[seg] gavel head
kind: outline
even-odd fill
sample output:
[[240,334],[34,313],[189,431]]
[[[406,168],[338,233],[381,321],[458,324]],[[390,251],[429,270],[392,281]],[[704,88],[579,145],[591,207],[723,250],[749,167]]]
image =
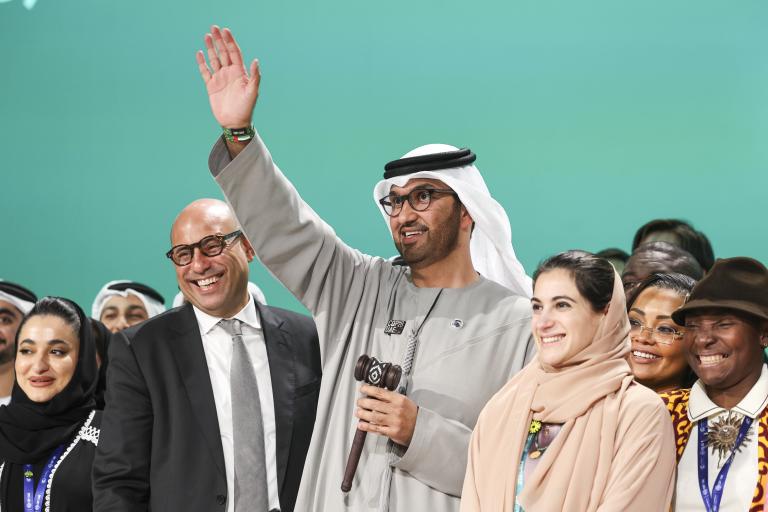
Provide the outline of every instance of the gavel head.
[[376,358],[365,355],[361,355],[355,367],[355,379],[377,387],[385,388],[391,391],[396,388],[400,380],[402,373],[401,367],[390,363],[380,362]]

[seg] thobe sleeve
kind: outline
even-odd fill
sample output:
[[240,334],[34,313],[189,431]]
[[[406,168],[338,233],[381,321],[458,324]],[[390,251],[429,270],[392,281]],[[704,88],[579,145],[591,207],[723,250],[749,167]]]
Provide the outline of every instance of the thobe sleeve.
[[465,473],[467,458],[467,450],[472,430],[458,421],[446,418],[426,407],[419,407],[415,429],[410,445],[393,466],[407,472],[420,481],[444,493],[460,497]]
[[[334,232],[301,198],[296,190],[274,163],[269,152],[257,134],[244,150],[232,160],[222,139],[215,144],[209,158],[209,167],[240,222],[259,259],[282,284],[310,311],[317,321],[321,343],[334,343],[340,341],[339,325],[328,325],[333,320],[341,321],[346,304],[359,298],[362,294],[373,257],[365,255],[343,243]],[[323,357],[329,347],[322,346]]]
[[646,402],[641,407],[623,408],[616,438],[616,450],[607,483],[598,512],[611,512],[619,510],[629,512],[668,511],[675,486],[676,456],[674,433],[667,411],[662,401],[658,398],[657,402]]
[[147,512],[150,493],[149,477],[153,418],[152,408],[145,382],[125,335],[121,332],[114,335],[109,345],[109,367],[107,375],[106,407],[103,416],[99,440],[93,466],[94,510],[116,512]]
[[476,476],[478,473],[476,465],[478,461],[477,456],[480,451],[480,420],[472,434],[468,450],[468,458],[461,496],[460,512],[475,512],[480,511],[480,502],[478,490],[476,482]]

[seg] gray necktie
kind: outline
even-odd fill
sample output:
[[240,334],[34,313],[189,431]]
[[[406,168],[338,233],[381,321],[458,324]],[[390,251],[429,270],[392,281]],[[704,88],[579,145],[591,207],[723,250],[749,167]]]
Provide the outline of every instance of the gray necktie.
[[268,508],[268,494],[263,424],[258,386],[252,363],[243,340],[241,321],[236,319],[223,319],[219,322],[223,329],[231,335],[233,343],[233,351],[230,369],[230,384],[233,422],[234,457],[234,512],[266,512]]

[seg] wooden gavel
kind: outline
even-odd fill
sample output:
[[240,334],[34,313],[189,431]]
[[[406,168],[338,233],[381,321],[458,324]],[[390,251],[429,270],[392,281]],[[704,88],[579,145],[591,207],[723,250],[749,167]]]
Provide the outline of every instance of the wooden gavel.
[[[365,355],[361,355],[356,365],[354,375],[355,379],[377,387],[385,388],[392,391],[396,388],[401,378],[402,371],[400,366],[389,363],[380,362],[376,358]],[[366,437],[367,432],[357,429],[348,458],[341,489],[345,493],[350,491]]]

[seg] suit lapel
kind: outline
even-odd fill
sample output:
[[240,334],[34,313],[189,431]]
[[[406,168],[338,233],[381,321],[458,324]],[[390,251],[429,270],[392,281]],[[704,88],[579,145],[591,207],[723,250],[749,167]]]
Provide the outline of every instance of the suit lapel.
[[278,479],[278,489],[282,491],[290,448],[293,426],[293,404],[296,377],[294,354],[285,332],[281,327],[283,322],[266,307],[254,301],[261,320],[265,340],[270,371],[275,411],[276,429],[276,459]]
[[181,378],[185,386],[193,413],[203,434],[214,461],[220,472],[226,475],[218,420],[208,368],[196,316],[191,305],[187,304],[178,312],[181,317],[176,324],[177,329],[173,333],[170,341]]

